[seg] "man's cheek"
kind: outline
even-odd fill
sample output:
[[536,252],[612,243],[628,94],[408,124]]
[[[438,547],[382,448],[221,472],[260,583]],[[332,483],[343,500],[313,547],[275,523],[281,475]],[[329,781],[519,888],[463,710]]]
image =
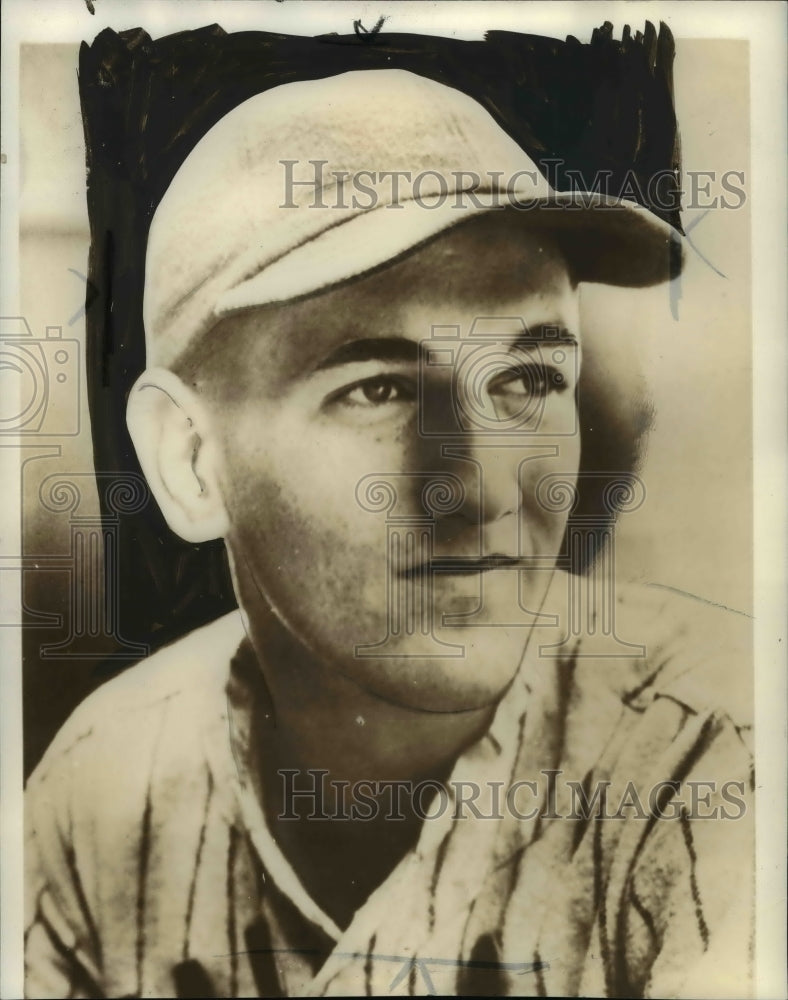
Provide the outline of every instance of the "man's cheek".
[[543,460],[523,462],[520,473],[521,499],[521,512],[525,521],[550,537],[562,535],[575,493],[580,455],[579,444],[570,439],[556,445],[557,454]]
[[274,531],[271,545],[261,538],[255,539],[254,568],[265,592],[294,631],[321,647],[326,642],[337,655],[351,652],[357,643],[378,640],[385,630],[387,570],[385,536],[381,539],[335,532],[329,524],[317,526],[301,522],[298,532]]
[[351,490],[348,495],[330,491],[314,479],[300,490],[293,489],[294,484],[275,483],[265,480],[245,492],[245,500],[239,505],[245,511],[241,518],[246,543],[255,550],[258,562],[264,562],[271,571],[285,571],[302,586],[328,586],[333,579],[341,580],[344,587],[353,578],[360,585],[372,575],[382,575],[386,557],[386,534],[383,519],[360,509]]

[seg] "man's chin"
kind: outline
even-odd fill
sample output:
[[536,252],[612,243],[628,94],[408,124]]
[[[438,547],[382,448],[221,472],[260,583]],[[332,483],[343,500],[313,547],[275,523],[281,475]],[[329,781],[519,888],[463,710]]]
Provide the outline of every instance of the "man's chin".
[[522,660],[528,636],[522,629],[514,631],[472,628],[441,628],[439,637],[414,636],[387,644],[386,648],[360,647],[343,671],[368,692],[395,705],[411,710],[440,713],[470,712],[488,708],[497,703],[510,685]]

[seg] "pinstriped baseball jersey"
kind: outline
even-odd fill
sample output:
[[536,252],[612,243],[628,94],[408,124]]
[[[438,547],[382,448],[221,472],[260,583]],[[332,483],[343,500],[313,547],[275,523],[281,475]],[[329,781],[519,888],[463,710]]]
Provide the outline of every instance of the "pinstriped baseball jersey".
[[[102,687],[66,723],[28,785],[27,990],[31,997],[156,996],[505,995],[684,996],[749,994],[752,869],[751,755],[748,748],[749,632],[747,620],[648,588],[632,588],[619,595],[617,626],[621,635],[646,647],[646,656],[593,656],[592,636],[572,636],[561,646],[538,632],[486,735],[459,758],[445,789],[448,806],[424,820],[418,841],[343,929],[318,907],[284,855],[243,764],[253,747],[260,675],[237,612],[199,630]],[[461,809],[463,781],[485,790],[472,810]]]

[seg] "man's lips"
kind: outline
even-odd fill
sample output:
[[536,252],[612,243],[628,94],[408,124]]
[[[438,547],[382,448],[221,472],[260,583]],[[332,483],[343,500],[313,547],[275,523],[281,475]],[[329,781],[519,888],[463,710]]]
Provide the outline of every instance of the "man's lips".
[[422,577],[435,573],[458,575],[466,575],[486,572],[498,569],[524,569],[528,567],[528,563],[525,557],[500,554],[494,554],[489,556],[477,557],[444,557],[436,558],[415,566],[405,567],[398,572],[400,576],[406,578],[415,578]]

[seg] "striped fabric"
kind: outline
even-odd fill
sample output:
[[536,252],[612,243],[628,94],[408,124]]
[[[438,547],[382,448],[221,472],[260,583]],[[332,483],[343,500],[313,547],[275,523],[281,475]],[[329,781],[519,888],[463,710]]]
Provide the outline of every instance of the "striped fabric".
[[[30,997],[184,997],[394,995],[481,995],[637,997],[746,996],[751,993],[752,815],[721,789],[753,787],[747,724],[752,683],[749,621],[648,587],[619,594],[617,634],[647,647],[646,657],[600,658],[589,654],[591,637],[573,638],[550,657],[537,651],[556,636],[535,635],[518,676],[501,703],[488,733],[458,760],[451,780],[505,785],[534,778],[542,814],[525,820],[504,809],[499,819],[453,818],[452,809],[424,822],[418,843],[341,931],[309,896],[276,844],[241,762],[253,740],[258,671],[244,640],[240,616],[235,612],[169,647],[98,690],[68,721],[30,781],[27,796],[27,992]],[[595,801],[587,817],[569,818],[570,781]],[[668,779],[658,796],[652,813],[648,793]]]

